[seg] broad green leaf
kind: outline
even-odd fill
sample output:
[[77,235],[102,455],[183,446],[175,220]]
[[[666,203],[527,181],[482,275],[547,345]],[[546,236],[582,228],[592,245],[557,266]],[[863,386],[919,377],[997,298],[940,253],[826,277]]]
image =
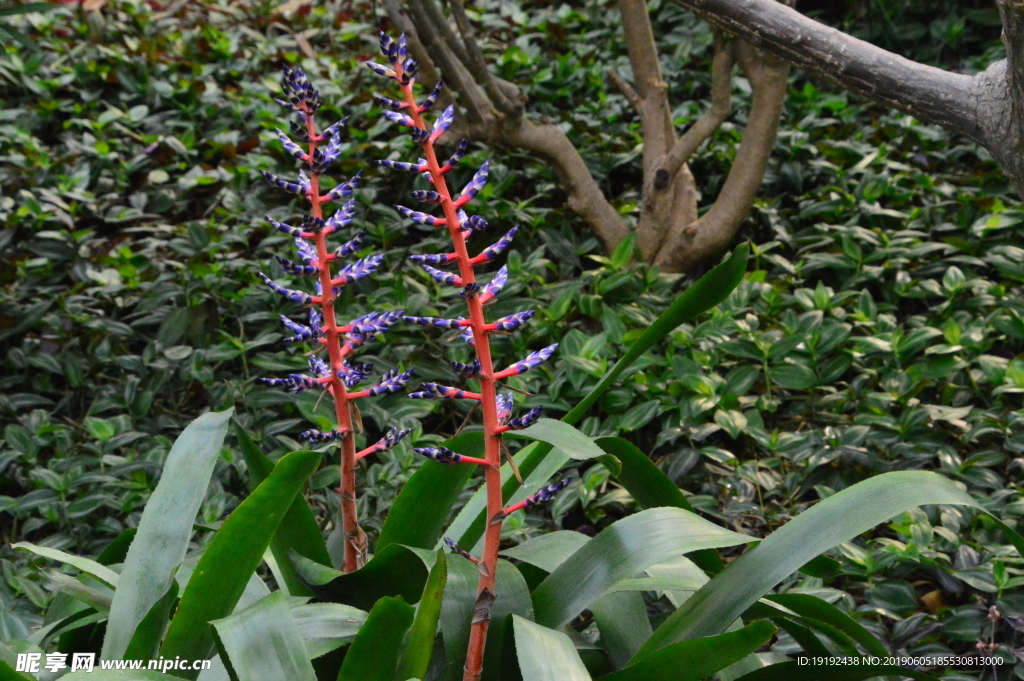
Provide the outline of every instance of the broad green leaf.
[[323,566],[293,552],[291,558],[302,581],[320,600],[350,605],[367,611],[383,596],[401,596],[408,602],[415,602],[422,593],[429,569],[421,556],[412,549],[401,545],[392,544],[377,552],[365,566],[355,572],[346,574],[334,569]]
[[414,608],[406,603],[401,597],[386,597],[379,600],[371,610],[366,621],[347,652],[337,679],[341,681],[393,681],[402,649],[402,641],[414,620]]
[[[566,424],[575,425],[617,380],[621,374],[648,350],[679,326],[724,301],[739,284],[746,269],[749,252],[748,244],[741,244],[729,257],[688,288],[634,343],[580,403],[560,420]],[[546,443],[537,443],[522,449],[515,457],[516,464],[528,484],[520,486],[507,463],[502,468],[502,497],[507,503],[515,496],[520,500],[538,491],[551,478],[532,474],[545,462],[545,470],[557,472],[569,459],[562,453],[551,454],[552,446]],[[486,521],[486,491],[482,488],[476,492],[449,527],[448,536],[458,538],[458,543],[464,547],[474,546],[483,535]]]
[[[606,437],[596,440],[597,445],[620,461],[623,470],[615,477],[643,508],[674,507],[694,512],[693,508],[682,492],[642,451],[625,439],[616,437]],[[712,549],[697,552],[691,557],[693,562],[710,574],[716,574],[725,566],[717,552]]]
[[501,555],[517,559],[535,566],[549,573],[552,572],[570,556],[589,542],[591,538],[579,532],[564,530],[560,530],[532,538],[517,546],[501,551]]
[[[161,649],[161,654],[166,658],[205,659],[211,655],[214,643],[208,622],[226,617],[231,613],[259,564],[282,518],[291,506],[299,490],[320,464],[322,456],[319,452],[299,451],[286,455],[278,462],[273,471],[226,519],[200,559],[185,589]],[[187,678],[194,678],[198,674],[182,673]]]
[[574,553],[549,575],[534,591],[533,600],[538,623],[555,628],[563,627],[617,582],[634,576],[648,567],[679,555],[702,549],[737,545],[749,541],[750,537],[726,530],[685,510],[673,508],[654,508],[621,519],[602,531],[584,547]]
[[589,606],[601,635],[601,642],[615,669],[622,669],[642,645],[653,634],[642,595],[636,592],[614,592],[605,594],[593,602]]
[[614,584],[604,593],[608,594],[635,591],[695,591],[699,589],[705,584],[706,580],[679,578],[651,577],[646,578],[625,579]]
[[96,561],[102,565],[107,566],[119,563],[123,563],[126,559],[129,548],[137,533],[137,528],[128,528],[123,531],[108,544],[101,554],[97,557]]
[[770,623],[762,620],[749,625],[737,631],[673,644],[657,652],[648,659],[603,677],[606,681],[701,681],[758,649],[770,640],[777,629]]
[[508,432],[512,436],[521,436],[548,443],[572,459],[583,460],[601,457],[605,453],[595,444],[593,440],[567,423],[546,418],[541,418],[533,425],[527,428]]
[[311,660],[351,642],[365,621],[367,616],[365,611],[345,605],[330,603],[317,603],[291,607],[291,614]]
[[70,565],[82,571],[95,577],[112,588],[117,588],[119,577],[117,573],[96,561],[72,555],[56,549],[34,545],[28,542],[21,542],[12,544],[12,548],[30,552],[43,557]]
[[531,681],[591,681],[591,677],[579,656],[571,639],[564,633],[534,623],[527,619],[517,616],[513,616],[516,650],[523,679]]
[[265,681],[269,679],[287,679],[291,681],[316,681],[316,676],[297,626],[287,604],[287,598],[279,590],[247,608],[228,617],[210,622],[215,632],[221,659],[239,681]]
[[740,677],[737,681],[821,681],[826,678],[830,681],[863,681],[887,676],[897,678],[910,678],[916,681],[938,681],[934,676],[902,667],[888,665],[868,666],[831,666],[827,668],[827,673],[823,675],[822,668],[808,665],[800,666],[795,660],[771,665]]
[[[818,503],[777,530],[757,546],[736,560],[695,594],[664,622],[634,658],[639,660],[672,643],[720,633],[747,609],[778,583],[814,557],[913,507],[926,504],[960,504],[981,508],[977,502],[954,483],[938,474],[925,471],[904,471],[883,474],[858,483]],[[1003,524],[1004,533],[1024,556],[1024,539]]]
[[179,588],[177,581],[173,581],[167,593],[153,606],[147,616],[139,623],[125,652],[125,659],[154,659],[157,655],[161,643],[178,598]]
[[134,539],[129,547],[112,603],[101,655],[103,659],[121,659],[138,625],[167,592],[174,577],[174,572],[184,559],[193,530],[193,524],[205,496],[217,457],[221,449],[233,408],[222,412],[204,414],[192,422],[177,439],[167,457],[159,483],[145,507]]
[[397,679],[425,678],[433,650],[447,577],[447,567],[446,554],[439,550],[437,558],[430,572],[418,605],[399,669]]
[[806,594],[776,594],[767,596],[765,600],[781,605],[807,619],[819,621],[839,630],[861,645],[866,653],[883,657],[889,654],[887,647],[865,628],[833,605],[817,597]]
[[[312,595],[296,576],[294,567],[288,556],[291,550],[323,565],[331,566],[330,558],[317,522],[305,498],[298,493],[290,508],[281,521],[270,544],[270,548],[290,594],[295,596]],[[270,475],[275,464],[266,457],[245,431],[236,422],[235,434],[245,459],[249,475],[249,486],[251,492]]]
[[[451,466],[427,460],[405,485],[389,511],[376,546],[377,552],[392,544],[398,544],[426,549],[435,549],[454,505],[473,472],[473,466]],[[483,438],[481,433],[467,433],[445,441],[444,446],[464,455],[476,457],[483,457]]]

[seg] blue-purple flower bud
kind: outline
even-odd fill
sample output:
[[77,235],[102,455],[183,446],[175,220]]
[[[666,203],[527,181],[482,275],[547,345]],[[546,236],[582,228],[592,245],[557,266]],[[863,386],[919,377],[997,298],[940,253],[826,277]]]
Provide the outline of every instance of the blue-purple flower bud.
[[420,317],[406,316],[402,319],[408,323],[437,328],[456,330],[462,327],[461,321],[465,321],[461,317],[457,320],[431,317]]
[[512,242],[519,228],[517,225],[511,229],[495,243],[485,248],[480,254],[484,261],[489,262],[495,259],[507,249]]
[[434,279],[441,283],[456,286],[462,286],[462,279],[457,275],[439,270],[425,263],[419,263],[419,265]]
[[497,296],[507,282],[507,265],[501,267],[492,280],[484,287],[480,297],[482,303],[485,303]]
[[507,423],[509,430],[518,430],[526,428],[537,422],[542,414],[542,407],[535,407],[524,415],[520,417],[509,419]]
[[440,194],[434,191],[426,190],[414,190],[411,194],[412,198],[425,203],[436,204],[442,203],[442,198]]
[[312,303],[312,297],[308,294],[301,291],[288,289],[277,284],[264,274],[258,271],[258,274],[271,290],[293,302],[304,304],[308,304]]
[[481,361],[475,357],[471,362],[467,363],[454,362],[450,362],[453,372],[460,377],[466,379],[478,378],[482,369]]
[[443,447],[435,448],[415,448],[414,451],[422,455],[439,463],[448,464],[458,463],[462,460],[462,456],[447,448]]
[[494,322],[496,330],[504,332],[512,331],[518,328],[524,324],[535,315],[535,310],[529,310],[521,312],[498,319]]
[[505,376],[517,375],[522,374],[537,366],[551,357],[559,345],[556,343],[534,352],[529,355],[524,359],[517,362],[511,365],[506,369],[498,373]]
[[420,113],[429,111],[437,101],[444,87],[443,81],[439,80],[431,92],[423,101],[419,106]]

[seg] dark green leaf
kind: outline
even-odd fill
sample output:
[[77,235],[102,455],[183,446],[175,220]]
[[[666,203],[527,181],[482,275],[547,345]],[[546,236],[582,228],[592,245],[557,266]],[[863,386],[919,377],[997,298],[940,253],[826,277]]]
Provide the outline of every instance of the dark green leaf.
[[400,597],[386,597],[379,600],[371,610],[367,619],[348,651],[338,676],[338,681],[393,681],[402,650],[402,640],[413,623],[415,610]]

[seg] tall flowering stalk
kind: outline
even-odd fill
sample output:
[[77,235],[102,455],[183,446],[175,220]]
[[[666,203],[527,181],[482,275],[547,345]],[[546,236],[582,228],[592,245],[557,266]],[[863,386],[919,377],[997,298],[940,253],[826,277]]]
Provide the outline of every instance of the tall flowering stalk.
[[[413,93],[417,64],[409,55],[404,35],[396,41],[381,32],[379,45],[390,66],[367,62],[369,69],[396,82],[401,89],[402,100],[377,97],[389,119],[408,128],[413,141],[422,148],[423,156],[417,162],[381,161],[384,167],[423,175],[434,189],[413,191],[413,197],[423,203],[441,206],[442,216],[437,217],[399,205],[397,210],[415,223],[448,228],[453,252],[409,256],[436,280],[460,289],[468,308],[468,318],[448,319],[425,317],[404,317],[409,322],[434,328],[461,330],[461,336],[475,351],[476,357],[466,363],[453,362],[451,366],[457,377],[478,381],[479,389],[474,391],[426,382],[410,398],[461,399],[477,401],[482,408],[485,458],[466,457],[444,447],[416,449],[418,453],[442,463],[480,465],[484,468],[489,523],[486,529],[482,557],[476,558],[446,538],[452,550],[478,564],[480,576],[464,675],[465,681],[475,681],[481,674],[491,606],[495,597],[495,581],[502,522],[511,511],[550,499],[565,483],[554,484],[513,507],[503,508],[500,469],[501,433],[527,427],[540,419],[539,407],[518,418],[512,418],[512,393],[498,394],[498,381],[526,372],[550,357],[558,345],[550,345],[499,371],[494,371],[489,340],[491,334],[512,332],[535,315],[532,309],[487,323],[483,307],[499,294],[507,279],[507,269],[504,265],[485,286],[477,282],[475,267],[493,262],[510,246],[518,228],[514,227],[501,238],[475,256],[468,255],[467,240],[488,226],[480,216],[468,216],[464,209],[486,184],[489,165],[485,162],[459,194],[453,199],[445,178],[466,153],[466,141],[461,141],[452,157],[442,164],[438,159],[434,144],[453,122],[454,107],[447,108],[429,127],[423,117],[436,103],[442,88],[441,82],[419,103]],[[434,267],[455,264],[458,274]]]
[[[327,237],[350,225],[355,213],[355,199],[351,199],[329,218],[324,219],[324,206],[351,197],[362,171],[323,194],[320,186],[321,176],[341,154],[340,132],[345,122],[344,118],[318,133],[315,117],[323,102],[318,91],[312,87],[302,68],[285,69],[282,84],[286,99],[277,101],[298,117],[298,122],[290,122],[291,133],[306,145],[302,148],[280,129],[276,131],[284,148],[305,166],[296,182],[285,180],[263,171],[263,178],[278,188],[301,197],[309,202],[310,212],[302,218],[301,227],[285,224],[266,217],[276,229],[294,238],[300,264],[277,256],[283,270],[291,275],[314,277],[316,295],[281,287],[264,274],[259,274],[272,290],[288,299],[308,307],[308,326],[281,315],[282,322],[293,335],[284,341],[314,343],[314,349],[309,355],[310,375],[292,374],[284,378],[260,379],[265,383],[296,393],[309,389],[323,389],[332,395],[339,427],[329,432],[309,430],[299,436],[315,445],[340,441],[340,500],[345,547],[343,568],[346,573],[356,570],[365,562],[367,543],[357,519],[355,472],[360,458],[394,447],[409,431],[392,429],[381,440],[361,451],[356,450],[353,414],[356,399],[400,391],[409,380],[412,371],[389,370],[375,385],[352,391],[372,372],[372,365],[351,363],[351,356],[365,343],[401,319],[402,311],[368,314],[339,326],[334,302],[344,285],[372,275],[382,262],[383,255],[368,255],[333,271],[331,264],[360,252],[365,231],[361,231],[333,251],[329,251]],[[326,347],[328,362],[317,356]]]

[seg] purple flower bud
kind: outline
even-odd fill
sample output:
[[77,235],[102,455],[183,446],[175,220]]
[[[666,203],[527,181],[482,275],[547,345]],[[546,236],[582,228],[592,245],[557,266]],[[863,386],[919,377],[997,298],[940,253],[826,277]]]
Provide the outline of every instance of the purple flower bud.
[[330,126],[321,133],[321,138],[328,140],[334,138],[347,123],[349,117],[345,116]]
[[346,182],[341,183],[334,188],[327,194],[328,200],[336,201],[342,198],[346,198],[352,194],[360,179],[363,171],[359,170],[353,177]]
[[472,216],[468,216],[463,210],[459,210],[458,215],[462,229],[471,233],[487,230],[488,224],[481,216],[476,215]]
[[401,319],[409,323],[437,328],[456,330],[462,328],[461,322],[464,321],[461,317],[457,320],[432,317],[420,317],[406,316]]
[[348,226],[354,218],[355,214],[355,198],[345,204],[337,211],[332,216],[325,224],[325,228],[328,234],[337,231],[342,227]]
[[415,127],[411,127],[409,133],[412,140],[416,145],[421,146],[425,145],[430,139],[430,131]]
[[313,265],[300,265],[280,256],[274,256],[279,263],[284,271],[293,275],[299,275],[312,276],[319,273],[319,268]]
[[397,57],[403,60],[408,57],[408,48],[406,36],[405,36],[404,32],[400,34],[398,41],[398,50]]
[[295,238],[295,246],[297,254],[304,264],[309,265],[318,265],[317,256],[313,247],[305,240],[301,238]]
[[405,162],[389,160],[377,160],[377,164],[390,169],[406,172],[423,173],[427,171],[426,164],[422,163],[414,164]]
[[482,303],[486,303],[500,293],[502,289],[507,282],[507,266],[502,266],[491,281],[485,286],[480,296]]
[[526,498],[523,503],[523,507],[528,507],[552,500],[556,494],[565,488],[572,481],[569,479],[564,479],[559,482],[542,488],[539,492]]
[[461,286],[462,282],[461,277],[453,273],[444,272],[424,263],[418,263],[432,278],[442,283],[454,286]]
[[475,358],[469,363],[450,362],[454,373],[462,378],[467,379],[478,378],[482,369],[481,363],[479,359]]
[[425,213],[413,210],[404,206],[396,205],[395,207],[398,212],[415,223],[437,226],[445,224],[445,218],[435,217]]
[[540,364],[551,357],[559,345],[556,343],[532,353],[522,360],[511,365],[494,376],[497,378],[522,374]]
[[478,562],[470,553],[463,549],[455,542],[445,536],[444,540],[446,544],[452,552],[461,556],[473,562]]
[[494,322],[496,330],[506,332],[515,330],[525,323],[535,315],[535,310],[528,310],[504,317],[499,319]]
[[363,241],[366,235],[366,229],[364,228],[357,233],[352,239],[338,247],[334,253],[339,259],[350,255],[358,251],[362,246]]
[[285,150],[287,152],[300,160],[304,160],[306,155],[306,151],[292,141],[280,128],[276,128],[276,131],[278,138]]
[[442,198],[440,194],[434,191],[426,190],[416,190],[411,193],[413,198],[424,203],[439,204],[442,202]]
[[471,327],[465,327],[465,330],[460,334],[460,338],[466,342],[471,346],[475,346],[475,339],[473,331]]
[[337,377],[345,384],[346,388],[353,388],[359,383],[366,379],[373,368],[373,364],[365,363],[352,365],[347,363],[343,363],[342,368],[336,372]]
[[443,81],[439,80],[431,92],[423,101],[419,106],[420,113],[429,111],[437,101],[444,87]]
[[388,61],[393,64],[397,62],[399,58],[399,47],[391,37],[382,31],[378,31],[381,52]]
[[412,432],[412,429],[399,429],[395,428],[388,431],[385,436],[376,442],[373,447],[377,452],[387,451],[393,448],[403,439]]
[[415,122],[409,115],[396,111],[387,110],[382,113],[383,115],[390,120],[401,125],[413,128],[415,127]]
[[315,355],[310,354],[308,358],[308,362],[311,372],[314,376],[322,378],[330,375],[330,370],[326,362]]
[[521,417],[510,419],[507,424],[510,430],[518,430],[526,428],[534,424],[540,418],[543,408],[537,407],[532,409],[523,416]]
[[400,373],[398,369],[392,369],[383,375],[380,381],[369,388],[366,391],[369,396],[377,396],[384,395],[396,392],[402,389],[409,381],[413,373],[411,369]]
[[336,429],[325,433],[314,429],[310,429],[299,434],[299,438],[313,445],[320,445],[332,441],[342,439],[345,433],[340,429]]
[[420,385],[420,391],[408,394],[408,397],[414,399],[475,399],[476,395],[463,390],[430,382],[425,382]]
[[456,260],[458,256],[454,253],[445,253],[443,254],[421,254],[408,256],[408,259],[416,263],[445,264]]
[[371,70],[384,77],[391,78],[395,78],[395,71],[382,65],[372,62],[365,62],[365,65]]
[[314,327],[302,325],[294,322],[284,315],[280,315],[281,321],[288,330],[296,335],[284,338],[283,342],[287,343],[306,342],[318,339],[322,336],[322,332],[319,326]]
[[448,464],[458,463],[462,460],[462,456],[447,448],[442,447],[436,448],[415,448],[414,451],[439,463]]
[[481,289],[480,285],[475,282],[467,284],[460,292],[460,295],[466,298],[474,297],[478,295]]
[[374,254],[361,259],[342,268],[332,280],[333,285],[338,286],[350,283],[369,276],[374,273],[383,261],[383,255],[379,254]]
[[281,223],[268,216],[264,216],[275,228],[283,233],[300,239],[303,230],[301,229],[287,224]]
[[297,394],[311,388],[317,387],[319,384],[315,379],[298,374],[291,374],[284,378],[260,378],[256,380],[261,383],[270,386],[283,388],[285,392],[293,393]]
[[405,105],[405,103],[394,100],[378,95],[374,95],[374,99],[379,103],[382,108],[394,111],[400,111]]
[[301,196],[305,196],[309,190],[309,180],[301,172],[298,183],[289,182],[270,173],[265,171],[259,171],[262,177],[269,183],[284,191]]
[[430,137],[431,141],[435,141],[443,135],[448,130],[454,119],[454,104],[445,109],[435,122]]
[[304,292],[285,288],[275,283],[271,279],[261,272],[257,273],[271,290],[293,302],[307,305],[312,303],[312,297],[308,294]]
[[496,394],[496,401],[497,416],[499,423],[504,423],[508,419],[511,414],[511,410],[513,406],[513,397],[511,393]]
[[469,183],[465,186],[460,195],[456,200],[457,205],[462,205],[471,200],[486,186],[489,167],[489,162],[485,162],[474,175]]

